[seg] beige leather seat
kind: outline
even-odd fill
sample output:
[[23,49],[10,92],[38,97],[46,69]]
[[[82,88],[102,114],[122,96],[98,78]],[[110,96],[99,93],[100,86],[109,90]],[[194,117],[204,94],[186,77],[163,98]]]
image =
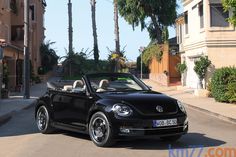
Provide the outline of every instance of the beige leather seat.
[[73,84],[73,89],[76,88],[83,88],[84,86],[84,84],[82,80],[76,80]]
[[72,91],[72,86],[70,85],[65,85],[62,90],[63,91]]
[[100,81],[99,86],[99,90],[98,88],[96,92],[101,92],[106,91],[109,85],[109,81],[105,79],[104,79]]

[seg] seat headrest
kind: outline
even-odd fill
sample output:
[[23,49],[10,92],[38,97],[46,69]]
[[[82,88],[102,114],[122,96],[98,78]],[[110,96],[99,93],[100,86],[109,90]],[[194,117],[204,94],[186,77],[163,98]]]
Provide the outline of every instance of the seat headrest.
[[77,87],[82,88],[83,88],[84,84],[82,80],[76,80],[73,84],[73,88],[79,88]]
[[99,88],[106,89],[107,89],[107,88],[109,85],[109,81],[105,79],[101,80],[99,84]]

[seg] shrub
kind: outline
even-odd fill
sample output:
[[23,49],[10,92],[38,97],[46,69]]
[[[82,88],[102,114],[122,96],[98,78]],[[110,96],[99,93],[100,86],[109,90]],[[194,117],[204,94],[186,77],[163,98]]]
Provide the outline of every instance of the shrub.
[[37,77],[34,77],[34,81],[36,84],[41,83],[41,80],[39,76],[35,76]]
[[39,67],[38,68],[38,74],[40,75],[44,75],[45,73],[45,69],[41,66]]
[[187,66],[185,60],[182,64],[180,63],[179,62],[176,66],[177,71],[181,74],[183,74],[187,68]]
[[211,62],[206,55],[205,57],[203,56],[201,56],[199,60],[195,61],[195,65],[194,70],[200,79],[203,79],[205,77],[207,69],[211,63]]
[[235,95],[236,73],[236,68],[234,67],[223,67],[225,68],[217,69],[214,73],[211,81],[211,85],[212,95],[215,99],[216,101],[223,102],[231,102],[235,101]]
[[231,103],[235,103],[236,101],[236,81],[234,82],[230,82],[227,87],[227,90],[226,95],[229,99],[230,104]]
[[154,44],[152,45],[151,45],[147,48],[146,48],[142,54],[143,63],[148,66],[153,58],[154,56],[158,62],[161,62],[163,55],[163,51],[161,51],[161,45],[158,45]]
[[198,76],[200,81],[200,85],[201,89],[203,87],[202,82],[202,81],[205,77],[207,70],[208,67],[210,66],[211,62],[208,58],[207,56],[201,56],[200,59],[194,62],[195,63],[194,70]]

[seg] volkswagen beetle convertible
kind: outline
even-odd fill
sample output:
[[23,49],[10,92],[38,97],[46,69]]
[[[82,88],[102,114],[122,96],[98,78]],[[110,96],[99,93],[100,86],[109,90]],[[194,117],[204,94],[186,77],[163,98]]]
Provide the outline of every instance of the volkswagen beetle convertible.
[[38,99],[35,111],[35,116],[38,128],[43,134],[50,133],[55,129],[60,129],[89,134],[90,138],[97,146],[104,147],[110,146],[118,140],[130,138],[151,137],[155,136],[159,137],[163,140],[173,141],[177,140],[188,131],[188,120],[185,108],[181,102],[164,94],[152,91],[150,88],[132,74],[120,73],[97,73],[84,75],[81,80],[74,81],[73,84],[65,84],[61,86],[55,83],[48,83],[48,90],[45,95]]

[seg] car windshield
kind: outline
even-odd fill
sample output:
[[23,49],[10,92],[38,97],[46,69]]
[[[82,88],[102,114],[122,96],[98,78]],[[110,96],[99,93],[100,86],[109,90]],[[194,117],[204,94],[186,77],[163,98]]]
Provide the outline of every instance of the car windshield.
[[91,87],[94,93],[95,92],[99,93],[102,92],[113,92],[111,91],[117,92],[134,91],[138,91],[149,90],[142,82],[132,75],[128,74],[107,74],[101,75],[103,74],[94,75],[88,75],[88,79],[90,83]]

